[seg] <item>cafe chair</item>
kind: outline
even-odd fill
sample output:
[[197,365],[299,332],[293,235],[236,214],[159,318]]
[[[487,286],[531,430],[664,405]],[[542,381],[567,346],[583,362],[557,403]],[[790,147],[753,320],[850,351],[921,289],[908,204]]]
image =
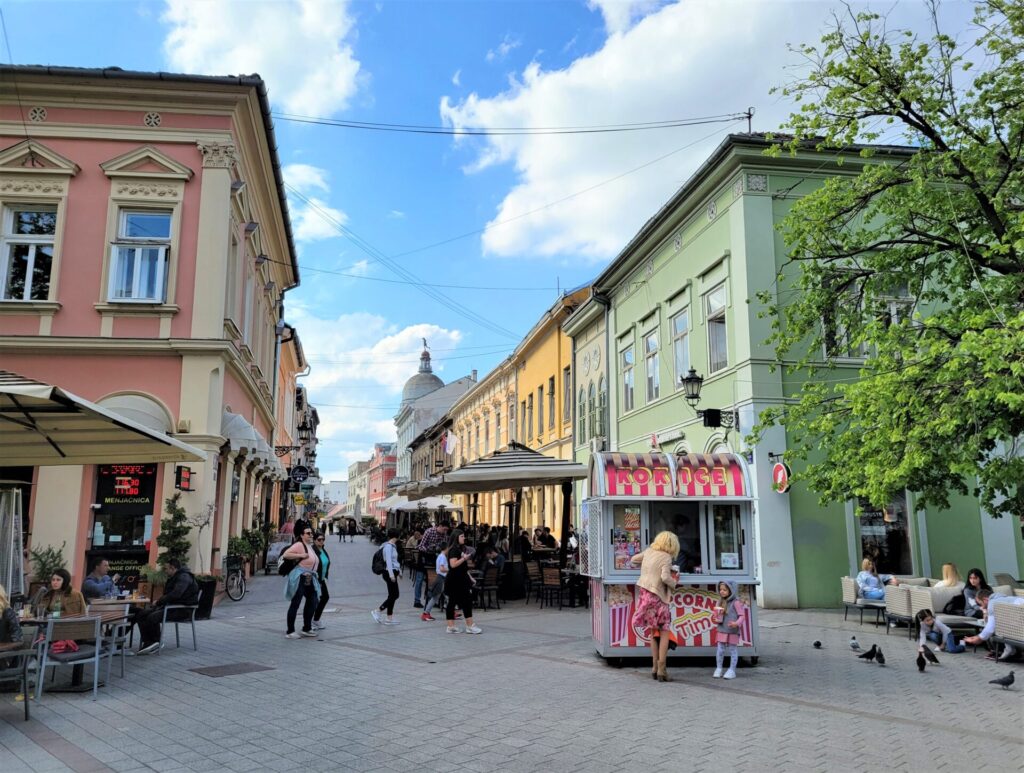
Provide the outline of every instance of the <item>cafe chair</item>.
[[[195,623],[195,616],[198,609],[198,603],[195,605],[188,605],[170,604],[163,607],[163,616],[160,628],[160,638],[161,646],[157,650],[158,655],[162,652],[163,646],[163,636],[165,628],[168,624],[174,625],[176,641],[176,648],[180,648],[180,639],[179,624],[190,624],[192,629],[193,645],[194,650],[198,651],[196,630]],[[168,612],[178,610],[182,610],[187,612],[187,616],[182,619],[168,619]],[[200,590],[199,598],[201,601],[202,595],[202,590]]]
[[556,566],[554,567],[545,567],[541,568],[541,582],[539,595],[542,609],[545,605],[545,601],[549,605],[553,605],[556,596],[560,610],[563,606],[563,584],[560,569]]
[[[40,699],[47,667],[53,668],[55,673],[57,667],[93,664],[93,700],[97,700],[99,682],[100,660],[106,654],[101,633],[101,617],[91,616],[62,619],[50,619],[46,621],[45,633],[39,644],[39,672],[36,681],[36,699]],[[69,651],[58,653],[52,652],[52,645],[56,642],[67,640],[92,643],[79,643],[77,651]]]
[[484,572],[481,579],[476,587],[477,598],[481,609],[490,609],[492,605],[491,601],[493,597],[495,607],[500,610],[500,601],[498,593],[499,589],[499,575],[497,566],[487,566]]
[[[88,606],[88,614],[102,613],[108,616],[103,639],[103,644],[107,660],[107,671],[106,682],[110,681],[112,662],[115,656],[120,656],[120,677],[124,679],[126,654],[131,648],[130,636],[134,625],[129,620],[129,604],[115,603],[111,600],[97,600]],[[121,618],[109,620],[110,613],[121,613]]]
[[539,602],[541,595],[542,578],[540,565],[538,561],[534,560],[526,561],[527,577],[526,576],[527,584],[526,602],[530,603],[531,594],[534,594]]
[[26,625],[22,627],[23,639],[26,643],[24,649],[11,650],[0,653],[0,682],[15,681],[19,682],[24,706],[24,721],[30,721],[30,682],[35,673],[35,657],[38,651],[29,644],[36,638],[36,627]]

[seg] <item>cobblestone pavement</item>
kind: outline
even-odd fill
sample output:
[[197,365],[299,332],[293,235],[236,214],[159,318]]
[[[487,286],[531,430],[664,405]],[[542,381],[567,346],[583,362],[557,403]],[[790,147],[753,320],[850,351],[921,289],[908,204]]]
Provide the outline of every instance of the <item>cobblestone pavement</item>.
[[[761,612],[761,665],[742,669],[735,681],[712,680],[709,664],[691,662],[672,668],[673,684],[652,682],[647,663],[612,669],[593,654],[586,610],[545,610],[519,602],[475,615],[482,636],[444,636],[443,622],[425,623],[411,607],[411,582],[403,580],[398,627],[378,626],[367,612],[385,596],[383,582],[368,571],[373,548],[364,540],[341,544],[329,539],[333,571],[327,629],[317,639],[285,640],[280,577],[257,577],[243,602],[221,602],[212,620],[199,623],[199,652],[187,646],[128,661],[126,679],[115,677],[94,703],[88,695],[43,694],[27,724],[11,693],[0,694],[0,771],[457,771],[714,771],[1021,770],[1024,757],[1024,668],[1018,664],[1018,689],[1003,691],[986,683],[1010,670],[971,653],[941,657],[943,663],[919,675],[914,664],[915,648],[903,632],[843,621],[841,612]],[[847,649],[851,632],[865,645],[881,643],[889,663],[884,667],[858,662]],[[257,663],[270,669],[214,679],[191,669],[243,662]]]

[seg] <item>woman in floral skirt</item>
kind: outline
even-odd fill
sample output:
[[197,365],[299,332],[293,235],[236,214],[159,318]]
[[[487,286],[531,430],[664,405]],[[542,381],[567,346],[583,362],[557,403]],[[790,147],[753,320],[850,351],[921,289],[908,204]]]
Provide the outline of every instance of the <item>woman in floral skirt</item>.
[[660,532],[647,550],[630,558],[632,563],[641,565],[640,579],[637,585],[640,594],[631,623],[636,628],[642,628],[649,640],[652,656],[652,678],[664,682],[671,681],[666,668],[666,660],[669,641],[668,633],[671,622],[669,599],[678,582],[678,571],[673,571],[672,563],[681,548],[678,538],[672,531]]

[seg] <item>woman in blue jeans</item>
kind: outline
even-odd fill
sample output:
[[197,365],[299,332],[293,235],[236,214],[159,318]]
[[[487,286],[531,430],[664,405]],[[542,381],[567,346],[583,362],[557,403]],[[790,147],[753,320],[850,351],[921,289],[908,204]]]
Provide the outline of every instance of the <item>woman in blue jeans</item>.
[[856,581],[861,597],[870,600],[881,600],[885,598],[884,586],[887,584],[898,585],[900,580],[891,575],[886,574],[878,575],[874,563],[869,557],[862,560],[862,571],[856,576]]

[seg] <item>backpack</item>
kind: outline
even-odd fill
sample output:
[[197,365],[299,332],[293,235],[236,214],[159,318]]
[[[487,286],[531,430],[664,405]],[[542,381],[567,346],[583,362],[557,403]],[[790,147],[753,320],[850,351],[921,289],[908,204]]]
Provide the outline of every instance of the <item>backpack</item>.
[[964,616],[965,612],[966,599],[962,593],[950,599],[942,610],[943,614]]
[[[291,572],[299,563],[299,559],[288,558],[279,560],[278,573],[281,576],[288,576]],[[302,544],[307,555],[308,555],[308,549],[304,543],[300,543]]]
[[384,549],[382,545],[373,555],[372,559],[371,568],[374,574],[379,575],[383,575],[387,569],[387,563],[383,553]]

